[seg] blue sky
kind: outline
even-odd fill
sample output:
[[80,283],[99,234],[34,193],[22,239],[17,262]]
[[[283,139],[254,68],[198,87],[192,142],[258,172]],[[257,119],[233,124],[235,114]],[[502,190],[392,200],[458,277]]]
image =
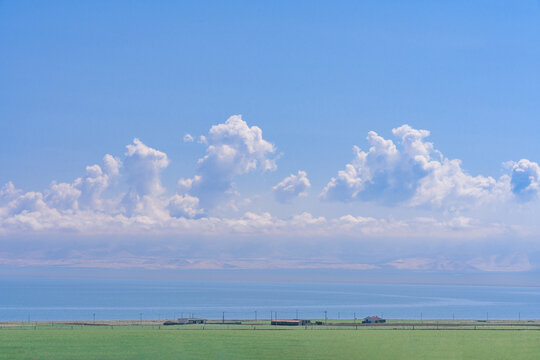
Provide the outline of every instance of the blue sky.
[[[142,2],[0,1],[0,186],[4,186],[0,211],[0,239],[4,264],[32,265],[165,267],[173,258],[177,267],[219,268],[312,267],[358,269],[472,269],[484,271],[531,271],[540,264],[536,218],[538,207],[539,116],[540,6],[537,1],[411,2],[234,2]],[[396,150],[370,150],[370,145],[391,140]],[[125,262],[115,264],[121,253]]]

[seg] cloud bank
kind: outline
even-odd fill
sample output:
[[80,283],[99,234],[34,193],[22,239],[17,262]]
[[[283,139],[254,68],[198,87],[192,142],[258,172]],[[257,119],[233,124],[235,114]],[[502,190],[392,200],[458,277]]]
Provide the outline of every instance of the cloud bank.
[[[392,130],[395,140],[385,139],[373,131],[368,134],[369,149],[365,152],[355,145],[353,160],[319,191],[322,200],[341,202],[359,201],[380,203],[390,207],[421,208],[432,209],[429,216],[391,217],[374,217],[369,214],[336,213],[332,216],[313,215],[313,209],[304,209],[295,214],[280,217],[248,201],[242,201],[247,210],[241,213],[232,205],[229,214],[218,216],[214,209],[229,201],[239,203],[235,179],[256,171],[263,173],[277,170],[276,146],[263,137],[263,131],[258,126],[250,126],[239,116],[232,116],[223,123],[212,126],[207,135],[198,137],[205,148],[192,177],[179,179],[176,191],[168,191],[163,185],[161,177],[171,161],[168,155],[136,138],[127,147],[123,156],[105,155],[102,163],[87,166],[84,175],[69,183],[53,182],[46,190],[24,192],[9,182],[0,189],[0,237],[49,234],[112,235],[161,235],[221,237],[236,236],[259,238],[283,237],[372,238],[485,238],[491,236],[522,236],[531,232],[517,225],[462,215],[455,209],[487,205],[494,207],[536,201],[540,188],[540,166],[535,162],[524,159],[504,164],[508,172],[496,179],[489,176],[471,175],[463,169],[461,160],[444,157],[427,138],[430,131],[414,129],[407,124]],[[270,189],[259,189],[262,193],[270,191],[278,202],[287,204],[297,197],[308,195],[311,184],[306,171],[300,170],[295,174],[291,174]],[[195,137],[190,136],[183,139],[192,143]]]

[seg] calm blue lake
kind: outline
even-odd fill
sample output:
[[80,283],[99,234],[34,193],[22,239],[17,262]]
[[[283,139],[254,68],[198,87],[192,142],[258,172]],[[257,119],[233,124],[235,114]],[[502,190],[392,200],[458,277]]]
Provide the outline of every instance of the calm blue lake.
[[271,312],[277,312],[278,318],[293,318],[297,316],[301,318],[323,318],[326,310],[328,318],[349,318],[377,315],[389,318],[418,318],[495,319],[540,319],[540,288],[524,287],[405,285],[386,285],[339,283],[236,282],[129,280],[77,279],[42,279],[12,278],[0,280],[0,321],[17,320],[82,320],[103,319],[161,319],[191,316],[221,319],[224,311],[226,319],[269,318]]

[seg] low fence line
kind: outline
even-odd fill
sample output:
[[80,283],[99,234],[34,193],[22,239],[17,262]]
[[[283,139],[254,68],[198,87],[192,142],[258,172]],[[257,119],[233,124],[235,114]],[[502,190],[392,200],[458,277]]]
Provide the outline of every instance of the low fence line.
[[188,330],[199,331],[237,330],[248,331],[281,331],[302,330],[309,331],[332,330],[400,330],[416,331],[427,330],[514,330],[518,331],[525,330],[540,330],[540,321],[470,321],[436,322],[425,320],[421,322],[415,322],[406,320],[375,324],[364,324],[349,322],[332,322],[291,326],[283,325],[271,325],[269,321],[261,321],[245,320],[232,323],[209,322],[204,324],[185,324],[165,325],[159,320],[141,322],[137,321],[65,322],[60,321],[50,322],[35,322],[31,324],[26,322],[0,322],[0,330],[70,330],[75,331],[89,328],[113,330],[117,328],[129,329],[127,328],[154,330],[173,330],[184,331]]

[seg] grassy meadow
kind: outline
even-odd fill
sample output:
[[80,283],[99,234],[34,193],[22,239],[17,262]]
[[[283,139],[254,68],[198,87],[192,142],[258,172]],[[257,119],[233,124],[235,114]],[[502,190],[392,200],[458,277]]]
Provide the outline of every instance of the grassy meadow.
[[115,326],[40,326],[0,328],[0,359],[131,359],[288,359],[483,359],[538,359],[540,352],[540,330],[404,330],[359,328],[335,329],[276,328],[264,327],[257,328],[245,327],[233,328],[199,327]]

